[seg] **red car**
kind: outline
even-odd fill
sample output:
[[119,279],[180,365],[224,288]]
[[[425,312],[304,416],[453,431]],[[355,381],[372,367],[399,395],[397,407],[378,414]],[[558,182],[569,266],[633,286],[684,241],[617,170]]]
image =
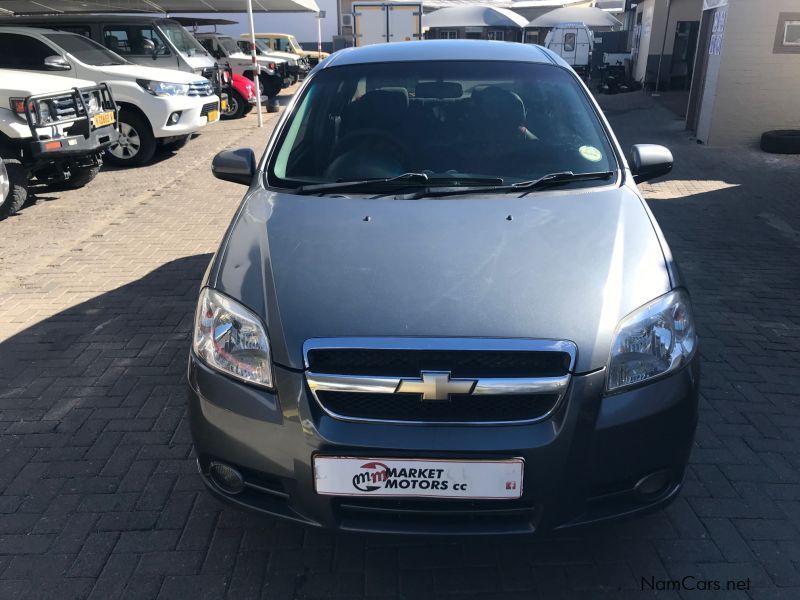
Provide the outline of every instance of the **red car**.
[[257,100],[257,94],[255,86],[251,80],[241,75],[226,71],[225,76],[227,86],[224,91],[228,94],[228,100],[226,109],[222,113],[221,118],[226,119],[233,119],[240,118],[249,113],[256,104]]

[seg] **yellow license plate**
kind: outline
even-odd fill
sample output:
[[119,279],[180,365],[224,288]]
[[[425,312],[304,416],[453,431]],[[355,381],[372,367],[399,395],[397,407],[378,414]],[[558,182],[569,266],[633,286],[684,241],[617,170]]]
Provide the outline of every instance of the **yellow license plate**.
[[94,127],[100,127],[105,126],[111,124],[115,122],[115,117],[113,111],[109,111],[92,116],[92,123]]
[[227,109],[227,101],[226,99],[222,99],[221,102],[221,110],[223,111]]
[[213,111],[209,111],[207,118],[208,122],[214,122],[218,120],[219,116],[219,114],[217,110],[211,110]]

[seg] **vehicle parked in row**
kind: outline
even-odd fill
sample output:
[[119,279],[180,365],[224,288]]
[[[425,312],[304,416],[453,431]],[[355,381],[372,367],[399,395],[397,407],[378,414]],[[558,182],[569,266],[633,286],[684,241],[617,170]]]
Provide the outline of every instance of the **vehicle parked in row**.
[[545,47],[551,50],[558,55],[583,77],[587,78],[590,72],[591,58],[594,41],[594,36],[591,30],[582,22],[566,22],[558,25],[550,30],[545,39]]
[[218,153],[211,169],[217,177],[249,188],[202,282],[187,372],[190,426],[202,478],[212,493],[236,506],[312,525],[367,532],[446,534],[532,533],[638,514],[667,505],[681,489],[697,421],[699,362],[690,298],[661,231],[635,184],[668,174],[674,161],[666,147],[634,145],[630,166],[596,102],[575,72],[558,55],[538,46],[465,40],[370,45],[337,52],[311,73],[277,125],[260,161],[249,148]]
[[[289,85],[293,84],[305,77],[310,69],[308,59],[291,53],[274,51],[269,48],[264,40],[256,39],[256,53],[258,57],[270,58],[271,57],[286,60],[288,65]],[[239,39],[237,43],[242,52],[247,55],[251,55],[251,43],[249,39]],[[240,37],[244,38],[248,34],[244,34]]]
[[193,134],[219,119],[220,103],[208,80],[198,75],[177,70],[143,66],[132,63],[87,37],[70,32],[24,27],[0,27],[0,47],[10,49],[11,54],[6,56],[18,69],[34,72],[58,71],[65,76],[96,82],[107,82],[119,107],[119,138],[106,150],[106,161],[121,166],[143,165],[152,158],[158,145],[174,151],[185,145]]
[[[226,106],[221,115],[223,119],[233,119],[242,117],[250,112],[259,100],[259,96],[253,81],[239,74],[233,73],[229,75],[231,79],[229,86],[226,89],[228,99]],[[263,101],[268,100],[264,96]]]
[[223,113],[225,108],[223,70],[207,52],[177,20],[146,15],[102,14],[91,15],[59,14],[29,16],[0,19],[0,25],[18,25],[45,28],[75,33],[92,39],[125,58],[131,62],[145,66],[180,70],[204,77],[210,81],[215,94],[221,98]]
[[[213,32],[203,33],[198,31],[194,36],[220,65],[230,67],[233,72],[254,81],[252,57],[244,54],[232,37]],[[276,97],[282,88],[287,87],[290,83],[287,61],[282,59],[257,57],[260,70],[258,77],[261,86],[260,93],[268,97],[268,110],[275,113],[278,109]]]
[[[32,179],[56,188],[77,189],[92,181],[101,168],[103,151],[116,141],[118,134],[116,129],[117,109],[110,90],[106,84],[43,73],[34,73],[16,70],[17,59],[0,37],[0,157],[4,167],[0,175],[0,219],[15,214],[27,200],[29,183]],[[43,60],[41,66],[43,70],[48,68],[49,57]]]
[[[320,62],[328,57],[330,53],[314,50],[305,50],[299,43],[294,35],[282,33],[255,33],[256,39],[264,40],[270,49],[282,52],[288,52],[308,59],[311,67],[315,66]],[[242,37],[247,37],[248,34],[243,34]]]

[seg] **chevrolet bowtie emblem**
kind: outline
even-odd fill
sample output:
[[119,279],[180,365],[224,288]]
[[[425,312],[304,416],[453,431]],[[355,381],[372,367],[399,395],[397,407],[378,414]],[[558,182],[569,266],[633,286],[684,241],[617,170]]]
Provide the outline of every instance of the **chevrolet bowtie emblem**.
[[424,401],[448,401],[451,394],[470,394],[476,385],[477,380],[459,379],[450,379],[450,372],[422,371],[420,379],[405,379],[401,380],[395,392],[402,393],[420,394]]

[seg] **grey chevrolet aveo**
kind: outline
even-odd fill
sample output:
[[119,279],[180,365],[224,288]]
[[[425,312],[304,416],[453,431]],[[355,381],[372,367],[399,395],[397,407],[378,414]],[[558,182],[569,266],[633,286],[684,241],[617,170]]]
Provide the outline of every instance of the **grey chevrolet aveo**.
[[259,163],[250,149],[221,152],[213,161],[215,176],[250,186],[204,278],[198,304],[188,371],[191,426],[200,472],[210,492],[234,505],[307,524],[353,531],[450,534],[530,533],[632,515],[666,505],[680,490],[697,421],[698,359],[691,303],[661,232],[635,184],[670,172],[673,158],[665,147],[634,146],[629,166],[604,117],[580,79],[559,57],[538,46],[484,41],[420,41],[339,51],[314,69],[281,118]]

